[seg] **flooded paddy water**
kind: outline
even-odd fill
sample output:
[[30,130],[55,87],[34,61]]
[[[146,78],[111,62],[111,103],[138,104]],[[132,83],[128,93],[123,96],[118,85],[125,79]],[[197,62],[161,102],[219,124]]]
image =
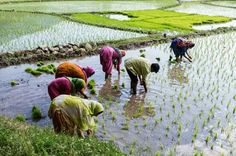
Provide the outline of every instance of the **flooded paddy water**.
[[235,18],[236,17],[236,13],[235,8],[230,8],[218,6],[208,5],[210,4],[205,4],[197,2],[185,2],[187,3],[182,3],[181,5],[176,7],[170,8],[167,10],[171,10],[179,12],[190,13],[206,15],[215,16],[223,16]]
[[7,10],[26,11],[33,12],[38,11],[36,12],[57,13],[65,13],[86,12],[92,12],[111,11],[132,10],[138,10],[155,9],[169,6],[177,4],[177,0],[156,0],[154,1],[60,1],[42,2],[38,2],[16,3],[12,3],[4,4],[0,5],[0,10]]
[[213,30],[218,28],[227,27],[235,27],[236,25],[236,20],[231,20],[233,21],[222,23],[208,24],[199,25],[195,25],[194,24],[193,29],[198,30]]
[[[65,19],[55,16],[42,14],[38,14],[14,12],[0,12],[0,23],[1,27],[0,32],[0,53],[7,52],[29,49],[33,49],[39,46],[52,46],[60,44],[74,43],[95,42],[124,39],[137,37],[146,36],[145,34],[131,32],[93,26],[78,23],[64,20]],[[9,19],[8,17],[15,17]]]
[[[114,141],[125,153],[136,155],[153,155],[157,153],[169,154],[172,153],[181,154],[185,153],[187,155],[202,151],[206,155],[235,155],[236,151],[235,128],[236,124],[235,120],[236,112],[236,74],[235,70],[236,46],[235,44],[236,32],[232,32],[208,37],[192,39],[196,46],[190,50],[190,54],[193,58],[193,62],[184,61],[176,64],[169,64],[168,60],[170,55],[169,43],[145,48],[145,57],[156,63],[156,58],[160,58],[160,71],[156,74],[150,74],[148,78],[148,92],[144,93],[142,86],[138,85],[138,94],[134,96],[130,95],[130,80],[126,72],[122,72],[119,78],[117,73],[114,69],[111,81],[105,82],[98,56],[87,57],[70,60],[83,66],[90,65],[96,69],[96,73],[92,77],[96,82],[97,95],[91,97],[101,102],[105,106],[105,111],[102,115],[98,117],[98,128],[96,134],[101,139]],[[30,67],[37,67],[33,64],[21,64],[23,65],[9,67],[0,69],[0,114],[12,117],[14,117],[18,114],[24,114],[30,123],[42,126],[52,126],[51,121],[46,117],[50,102],[50,99],[47,92],[47,86],[50,81],[54,79],[54,75],[43,75],[36,77],[24,72],[25,68]],[[34,104],[40,107],[45,118],[37,122],[31,121],[31,110]],[[124,59],[131,57],[136,57],[140,56],[139,49],[128,51]],[[15,79],[20,84],[12,87],[10,82]],[[48,62],[57,65],[63,61],[56,62]]]

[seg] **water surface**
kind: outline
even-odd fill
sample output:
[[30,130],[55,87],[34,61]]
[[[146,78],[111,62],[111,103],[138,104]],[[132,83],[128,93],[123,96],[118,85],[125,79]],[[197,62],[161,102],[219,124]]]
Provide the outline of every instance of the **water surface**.
[[39,46],[51,46],[61,44],[74,43],[95,42],[124,39],[137,37],[146,36],[145,34],[131,32],[93,26],[67,21],[59,17],[50,15],[38,14],[26,13],[4,12],[0,12],[0,37],[0,53],[16,51],[21,50],[26,50],[33,49]]
[[54,13],[66,13],[87,12],[95,12],[112,11],[133,10],[138,10],[155,9],[172,5],[177,4],[177,1],[173,0],[156,0],[154,1],[62,1],[40,2],[35,2],[4,4],[0,5],[0,9],[3,10],[7,10],[26,11],[35,12],[35,11],[39,12]]
[[[92,99],[97,99],[105,106],[105,112],[98,119],[98,130],[96,134],[99,138],[107,140],[112,140],[125,152],[129,154],[140,155],[153,155],[158,151],[164,154],[172,152],[179,154],[184,153],[188,155],[196,151],[203,151],[204,155],[227,155],[236,155],[235,134],[235,109],[236,102],[234,98],[236,91],[236,64],[235,60],[236,56],[236,46],[235,44],[236,32],[201,38],[193,39],[196,46],[189,51],[193,58],[192,64],[185,60],[178,64],[169,64],[168,61],[170,54],[169,50],[170,43],[145,48],[145,56],[153,62],[156,62],[156,57],[160,57],[160,70],[158,74],[151,73],[148,77],[148,92],[145,94],[142,86],[138,85],[138,94],[135,96],[130,95],[130,80],[126,72],[122,72],[119,78],[117,72],[113,69],[113,76],[111,81],[104,82],[104,74],[100,65],[98,56],[88,57],[70,60],[83,66],[89,65],[95,68],[97,73],[91,78],[96,80],[97,95],[92,97]],[[52,124],[48,117],[36,122],[32,122],[30,113],[33,105],[39,106],[42,110],[43,115],[47,117],[47,111],[49,107],[50,101],[47,91],[47,85],[55,76],[43,74],[37,78],[23,71],[27,67],[36,67],[36,65],[24,64],[25,65],[7,67],[0,70],[0,114],[13,117],[20,113],[25,115],[28,119],[27,122],[43,126]],[[138,57],[140,54],[139,49],[128,51],[124,59],[131,57]],[[20,84],[11,88],[10,80],[17,80]],[[118,90],[113,89],[116,84],[120,85]],[[64,61],[52,62],[56,65]],[[206,138],[208,138],[208,144],[206,144]]]

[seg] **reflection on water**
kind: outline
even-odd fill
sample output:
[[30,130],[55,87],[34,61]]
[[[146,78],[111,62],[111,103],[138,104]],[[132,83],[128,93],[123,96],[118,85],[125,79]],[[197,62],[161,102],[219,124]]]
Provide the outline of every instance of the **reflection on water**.
[[146,106],[145,107],[144,97],[145,99],[145,94],[143,94],[138,96],[136,95],[132,95],[128,102],[124,105],[125,116],[129,118],[138,118],[144,116],[153,116],[151,117],[155,116],[155,107],[150,103]]
[[195,25],[194,24],[193,29],[198,30],[212,30],[223,27],[235,27],[236,25],[236,20],[231,20],[233,21],[222,23],[208,24],[199,25]]
[[[101,101],[105,109],[104,113],[98,117],[98,130],[96,134],[99,138],[107,140],[112,140],[125,152],[134,151],[134,155],[154,155],[159,151],[164,155],[169,148],[173,153],[186,145],[196,147],[199,152],[203,151],[205,155],[213,155],[217,152],[219,147],[235,155],[236,150],[235,139],[236,110],[234,97],[236,92],[236,74],[235,70],[236,64],[236,46],[235,42],[236,36],[235,32],[193,39],[196,46],[190,50],[193,57],[192,63],[182,61],[180,64],[169,64],[168,60],[170,55],[169,50],[170,43],[145,48],[145,57],[154,63],[159,56],[160,71],[149,75],[147,81],[148,92],[144,93],[143,86],[138,85],[136,97],[130,94],[130,78],[126,72],[121,72],[119,77],[117,71],[113,70],[112,75],[112,79],[108,81],[104,81],[104,75],[99,60],[99,56],[95,56],[69,60],[82,66],[89,65],[95,67],[96,73],[91,77],[97,82],[95,86],[98,94],[95,96],[90,95],[92,99]],[[27,119],[31,119],[31,110],[33,105],[39,106],[42,110],[43,116],[47,115],[48,108],[50,104],[50,99],[47,92],[47,85],[55,77],[52,75],[42,74],[41,76],[35,77],[25,72],[25,68],[30,67],[35,68],[36,65],[25,64],[25,65],[14,66],[0,69],[0,113],[9,116],[14,117],[18,114],[25,114]],[[124,58],[135,57],[140,56],[139,49],[135,50],[129,50]],[[38,125],[53,125],[47,117],[37,122]],[[17,80],[19,85],[12,87],[10,84],[11,80]],[[50,62],[57,66],[61,62]],[[124,69],[124,60],[120,66]],[[208,144],[205,143],[207,138]]]
[[185,72],[185,68],[180,65],[182,64],[175,64],[172,68],[171,66],[168,72],[168,79],[172,80],[174,84],[175,81],[177,81],[181,84],[184,83],[188,83],[188,81],[189,81],[187,76],[184,75],[186,75]]
[[122,21],[126,20],[129,20],[130,19],[127,15],[117,14],[108,14],[104,16],[111,19],[113,19]]
[[[107,79],[101,88],[100,87],[99,93],[99,97],[101,97],[107,100],[112,99],[112,97],[118,97],[122,94],[121,93],[119,89],[119,79],[114,81],[112,85],[112,83],[111,79]],[[115,87],[113,86],[117,86],[117,88]]]

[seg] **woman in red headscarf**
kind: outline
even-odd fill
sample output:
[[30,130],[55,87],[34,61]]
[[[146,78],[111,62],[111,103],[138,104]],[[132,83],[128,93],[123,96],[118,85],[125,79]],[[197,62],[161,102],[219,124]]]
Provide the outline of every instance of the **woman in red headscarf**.
[[79,78],[83,79],[87,84],[87,78],[91,76],[95,73],[95,70],[91,67],[88,66],[83,68],[76,64],[69,62],[65,62],[61,64],[57,67],[57,70],[55,76],[57,78],[66,76],[70,77]]
[[105,79],[106,79],[110,76],[112,75],[112,67],[114,64],[114,66],[117,70],[120,75],[120,65],[122,61],[122,56],[123,58],[126,54],[127,53],[123,50],[119,50],[119,49],[108,46],[103,47],[100,51],[100,64],[102,65],[103,69],[103,70],[105,73]]

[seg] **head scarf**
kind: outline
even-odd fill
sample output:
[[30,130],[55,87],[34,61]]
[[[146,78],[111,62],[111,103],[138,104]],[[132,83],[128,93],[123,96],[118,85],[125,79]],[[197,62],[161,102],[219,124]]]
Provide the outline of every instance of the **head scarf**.
[[84,80],[79,78],[76,78],[66,77],[70,80],[72,88],[71,95],[75,95],[75,93],[79,91],[83,91],[86,87],[86,84]]
[[117,48],[113,48],[115,47],[112,48],[118,53],[119,57],[124,57],[126,54],[125,50],[121,50]]
[[84,68],[83,69],[87,76],[88,77],[92,76],[95,72],[95,71],[92,67],[88,66]]
[[103,112],[104,110],[104,109],[101,103],[91,100],[90,101],[88,105],[89,109],[90,109],[91,113],[92,116],[96,116]]

